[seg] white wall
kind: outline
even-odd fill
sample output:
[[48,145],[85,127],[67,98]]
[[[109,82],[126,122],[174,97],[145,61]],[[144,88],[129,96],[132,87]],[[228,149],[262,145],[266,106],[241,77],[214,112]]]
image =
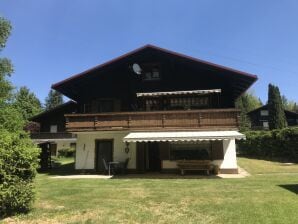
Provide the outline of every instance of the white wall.
[[[130,132],[127,131],[103,131],[99,132],[89,132],[77,133],[76,161],[75,166],[76,169],[94,169],[95,161],[95,141],[102,139],[114,139],[113,150],[113,161],[125,161],[126,158],[130,158],[128,165],[128,169],[136,169],[136,143],[130,143],[129,146],[130,151],[127,155],[124,150],[125,148],[125,144],[122,139]],[[237,169],[236,150],[235,144],[235,140],[234,139],[230,140],[223,140],[224,160],[214,160],[213,163],[214,165],[218,165],[220,169]],[[175,161],[163,160],[162,162],[162,166],[164,169],[177,168]]]
[[236,152],[235,139],[230,139],[232,140],[223,140],[224,159],[225,160],[214,160],[213,163],[214,165],[218,165],[220,169],[235,169],[239,168],[237,166]]
[[128,165],[128,169],[136,169],[136,143],[129,143],[129,150],[130,148],[128,155],[124,150],[126,146],[122,139],[130,132],[126,131],[101,131],[99,132],[90,132],[76,133],[77,135],[76,159],[75,166],[76,169],[94,169],[95,163],[95,141],[102,139],[113,139],[113,161],[122,161],[124,162],[126,158],[130,158]]

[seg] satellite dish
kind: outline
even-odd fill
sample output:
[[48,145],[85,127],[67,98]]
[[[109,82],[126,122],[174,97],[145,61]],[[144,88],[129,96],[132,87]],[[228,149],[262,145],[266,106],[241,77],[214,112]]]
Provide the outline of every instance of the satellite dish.
[[136,63],[134,63],[132,67],[134,72],[139,75],[140,73],[141,75],[142,70],[140,66]]

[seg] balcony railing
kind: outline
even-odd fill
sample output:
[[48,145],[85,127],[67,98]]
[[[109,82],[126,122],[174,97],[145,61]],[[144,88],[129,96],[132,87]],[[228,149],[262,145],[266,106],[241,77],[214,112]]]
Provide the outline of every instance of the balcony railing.
[[31,133],[30,135],[32,139],[61,139],[76,138],[76,135],[71,133],[63,132],[52,133],[48,132],[37,132],[35,133]]
[[238,128],[239,124],[239,110],[232,108],[234,109],[212,109],[196,110],[174,111],[165,111],[143,112],[127,112],[88,114],[66,114],[66,130],[70,132],[85,131],[108,130],[121,130],[125,129],[138,130],[143,130],[172,129],[211,129],[209,128],[218,129],[225,129]]

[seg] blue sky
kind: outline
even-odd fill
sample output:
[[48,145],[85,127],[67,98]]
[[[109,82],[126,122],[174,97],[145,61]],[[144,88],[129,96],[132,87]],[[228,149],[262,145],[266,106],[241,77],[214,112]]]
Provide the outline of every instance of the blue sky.
[[85,1],[71,0],[0,0],[0,15],[11,21],[13,28],[12,34],[5,49],[0,55],[11,59],[15,67],[15,72],[12,77],[12,82],[17,86],[27,85],[43,102],[52,84],[75,74],[146,44],[152,44],[202,59],[258,75],[259,79],[252,88],[256,95],[260,97],[264,103],[267,99],[267,87],[270,82],[279,86],[282,94],[286,95],[290,100],[298,101],[298,0],[278,0],[274,1],[266,0],[252,0],[248,1],[236,0],[197,0],[191,1],[165,0],[161,1],[129,0],[108,1],[90,0]]

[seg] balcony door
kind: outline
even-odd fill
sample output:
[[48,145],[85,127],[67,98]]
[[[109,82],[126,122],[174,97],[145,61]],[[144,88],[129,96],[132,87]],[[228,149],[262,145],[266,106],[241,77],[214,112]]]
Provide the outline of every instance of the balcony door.
[[96,171],[101,173],[105,172],[105,167],[103,162],[103,158],[107,163],[113,160],[113,140],[96,140],[95,155],[95,169]]

